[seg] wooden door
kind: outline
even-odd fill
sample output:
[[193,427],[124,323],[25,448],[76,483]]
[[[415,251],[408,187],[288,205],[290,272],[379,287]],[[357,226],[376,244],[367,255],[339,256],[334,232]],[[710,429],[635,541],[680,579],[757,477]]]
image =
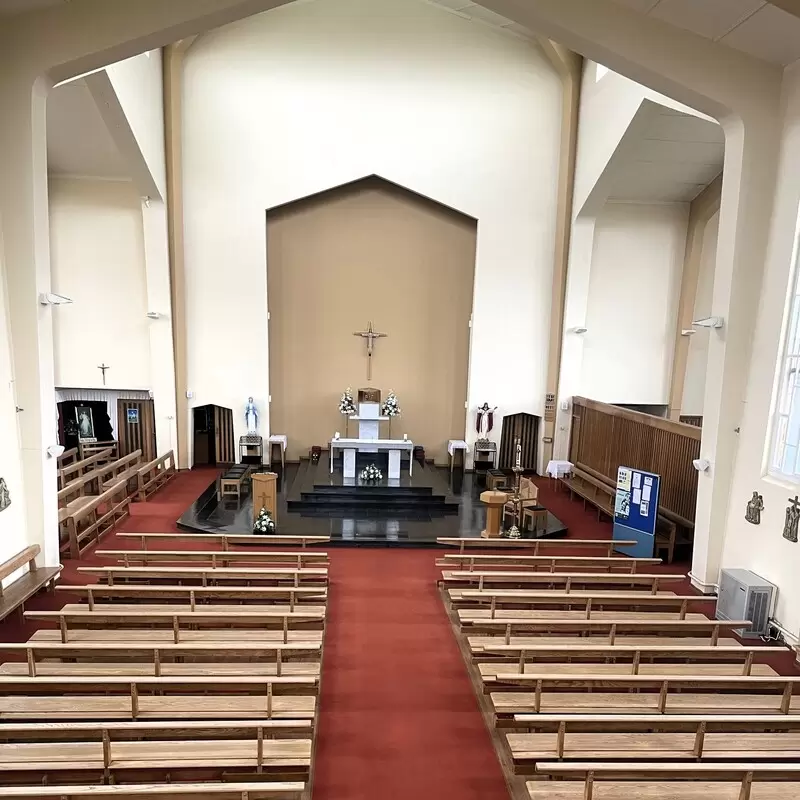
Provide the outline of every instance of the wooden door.
[[214,406],[214,424],[216,464],[233,464],[237,462],[234,439],[233,424],[233,414],[231,409],[222,407]]
[[503,418],[499,459],[499,469],[511,469],[514,465],[516,457],[516,440],[520,439],[522,467],[527,471],[537,471],[537,453],[539,417],[525,413],[508,415]]
[[156,437],[154,414],[154,403],[152,399],[142,400],[127,400],[119,399],[117,403],[119,452],[120,458],[137,450],[142,449],[142,461],[147,462],[157,458]]

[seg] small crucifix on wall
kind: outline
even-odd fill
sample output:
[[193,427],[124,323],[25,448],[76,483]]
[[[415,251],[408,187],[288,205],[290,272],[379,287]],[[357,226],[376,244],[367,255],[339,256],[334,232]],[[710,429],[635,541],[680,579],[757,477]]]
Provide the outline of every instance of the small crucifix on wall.
[[383,338],[388,335],[385,333],[375,332],[373,328],[373,324],[370,320],[367,330],[356,332],[353,335],[366,339],[367,347],[367,380],[370,380],[372,376],[372,360],[374,341],[378,338]]
[[97,368],[101,370],[102,374],[103,385],[105,386],[106,384],[106,370],[110,368],[110,367],[104,364],[104,361],[102,364],[97,367]]

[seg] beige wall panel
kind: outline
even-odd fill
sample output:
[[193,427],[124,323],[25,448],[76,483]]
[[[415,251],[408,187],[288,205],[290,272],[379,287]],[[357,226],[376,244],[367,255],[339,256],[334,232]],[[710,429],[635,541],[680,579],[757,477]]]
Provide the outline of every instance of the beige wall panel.
[[370,386],[397,393],[403,414],[391,427],[394,438],[406,433],[440,464],[446,461],[446,439],[463,437],[469,354],[469,321],[472,305],[476,239],[476,221],[380,180],[369,179],[272,211],[267,214],[267,239],[271,412],[271,429],[289,435],[289,459],[306,455],[313,444],[325,445],[337,429],[344,435],[344,422],[337,410],[342,390],[367,386],[365,341],[352,335],[372,320],[376,330],[389,334],[376,342]]

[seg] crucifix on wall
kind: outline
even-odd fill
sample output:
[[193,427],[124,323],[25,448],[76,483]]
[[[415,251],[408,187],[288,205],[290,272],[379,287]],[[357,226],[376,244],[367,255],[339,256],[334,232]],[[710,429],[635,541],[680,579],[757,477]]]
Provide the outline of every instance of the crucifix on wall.
[[371,380],[372,366],[372,360],[374,345],[374,341],[378,338],[383,338],[388,335],[385,333],[375,332],[373,328],[373,324],[370,320],[367,330],[364,331],[354,332],[354,335],[362,337],[366,339],[367,347],[367,380]]
[[106,370],[110,368],[110,367],[104,364],[104,361],[102,364],[97,367],[97,368],[101,370],[102,374],[103,385],[105,386],[106,384]]

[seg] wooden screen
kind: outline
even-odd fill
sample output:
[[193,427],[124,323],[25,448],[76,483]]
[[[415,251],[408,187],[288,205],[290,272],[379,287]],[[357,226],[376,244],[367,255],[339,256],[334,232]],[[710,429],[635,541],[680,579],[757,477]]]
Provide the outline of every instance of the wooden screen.
[[234,441],[233,420],[232,409],[214,406],[214,424],[215,442],[216,464],[233,464],[237,461]]
[[526,471],[536,471],[537,463],[538,428],[539,418],[533,415],[524,413],[503,416],[500,449],[498,464],[500,469],[512,469],[515,462],[515,448],[516,438],[520,439],[522,454],[521,462]]
[[117,419],[119,450],[120,458],[137,450],[142,450],[142,460],[147,463],[157,457],[156,438],[154,415],[154,403],[152,399],[142,400],[131,400],[119,399],[117,403]]
[[572,427],[570,445],[570,461],[580,468],[616,483],[617,469],[621,465],[652,472],[661,475],[660,506],[665,515],[672,516],[677,523],[691,528],[694,524],[698,476],[691,462],[699,457],[701,433],[699,428],[575,396],[573,400]]

